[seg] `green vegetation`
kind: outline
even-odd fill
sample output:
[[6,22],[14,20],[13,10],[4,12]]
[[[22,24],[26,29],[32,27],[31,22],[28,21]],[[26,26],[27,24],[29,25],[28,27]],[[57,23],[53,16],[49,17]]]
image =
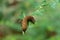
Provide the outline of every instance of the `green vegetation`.
[[[15,30],[21,31],[22,30],[21,26],[21,22],[20,24],[16,23],[17,18],[18,19],[22,19],[21,20],[26,16],[33,16],[35,19],[35,24],[29,23],[28,28],[25,34],[24,35],[20,34],[16,34],[15,36],[15,34],[11,35],[9,35],[3,38],[2,40],[60,40],[60,0],[19,0],[21,1],[18,0],[16,4],[15,3],[13,4],[12,5],[13,1],[9,0],[11,1],[5,0],[0,0],[0,25],[7,25],[7,27],[12,28],[14,30]],[[56,35],[54,36],[50,36],[49,38],[45,38],[47,37],[46,32],[46,30],[51,31],[57,32],[56,33]]]

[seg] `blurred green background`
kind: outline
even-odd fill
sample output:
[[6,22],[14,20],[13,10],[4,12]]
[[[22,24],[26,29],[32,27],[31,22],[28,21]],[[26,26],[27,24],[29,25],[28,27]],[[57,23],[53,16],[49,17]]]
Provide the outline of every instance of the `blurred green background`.
[[[14,30],[21,31],[22,30],[21,25],[21,23],[17,23],[16,21],[17,19],[21,19],[21,20],[26,16],[33,16],[35,19],[35,24],[29,23],[28,28],[25,34],[24,35],[20,34],[11,34],[10,36],[10,34],[7,36],[3,38],[0,38],[0,40],[60,40],[60,0],[0,0],[0,25],[6,25],[6,27],[10,28]],[[46,32],[46,30],[51,31],[55,31],[56,33],[56,35],[54,36],[50,36],[49,38],[45,38],[47,37]],[[0,26],[0,27],[1,27],[2,26]],[[4,29],[3,28],[3,30],[4,30]],[[7,30],[6,29],[6,31],[7,31]]]

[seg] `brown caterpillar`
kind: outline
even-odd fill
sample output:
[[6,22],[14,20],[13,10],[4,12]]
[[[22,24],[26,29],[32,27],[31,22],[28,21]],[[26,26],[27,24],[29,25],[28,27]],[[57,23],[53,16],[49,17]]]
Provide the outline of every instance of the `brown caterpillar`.
[[30,20],[34,25],[35,21],[34,17],[30,16],[26,16],[22,21],[22,29],[24,33],[27,29],[28,23]]

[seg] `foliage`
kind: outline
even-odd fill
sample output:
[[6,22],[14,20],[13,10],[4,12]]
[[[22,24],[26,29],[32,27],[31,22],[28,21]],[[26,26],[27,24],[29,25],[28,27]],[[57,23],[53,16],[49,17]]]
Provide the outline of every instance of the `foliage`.
[[[22,30],[21,26],[21,22],[20,24],[16,23],[17,18],[18,19],[22,19],[21,20],[26,16],[33,16],[35,19],[35,24],[29,23],[28,28],[25,34],[24,35],[18,34],[14,35],[13,33],[13,35],[9,35],[2,39],[5,40],[60,40],[60,4],[59,0],[58,1],[56,0],[22,0],[18,1],[20,0],[16,1],[18,2],[17,5],[9,6],[8,6],[10,3],[10,1],[4,0],[0,0],[0,6],[1,4],[0,9],[0,25],[7,25],[7,27],[12,28],[14,30],[21,31]],[[57,32],[56,33],[56,35],[54,36],[52,36],[48,38],[46,38],[46,30],[53,31]],[[12,0],[11,2],[13,2]]]

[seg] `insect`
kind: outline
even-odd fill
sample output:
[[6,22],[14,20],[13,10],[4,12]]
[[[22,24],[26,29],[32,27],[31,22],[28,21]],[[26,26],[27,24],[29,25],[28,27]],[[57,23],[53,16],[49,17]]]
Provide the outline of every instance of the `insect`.
[[26,16],[22,21],[22,29],[24,33],[27,29],[28,23],[29,21],[33,23],[34,25],[35,21],[34,17],[30,16]]

